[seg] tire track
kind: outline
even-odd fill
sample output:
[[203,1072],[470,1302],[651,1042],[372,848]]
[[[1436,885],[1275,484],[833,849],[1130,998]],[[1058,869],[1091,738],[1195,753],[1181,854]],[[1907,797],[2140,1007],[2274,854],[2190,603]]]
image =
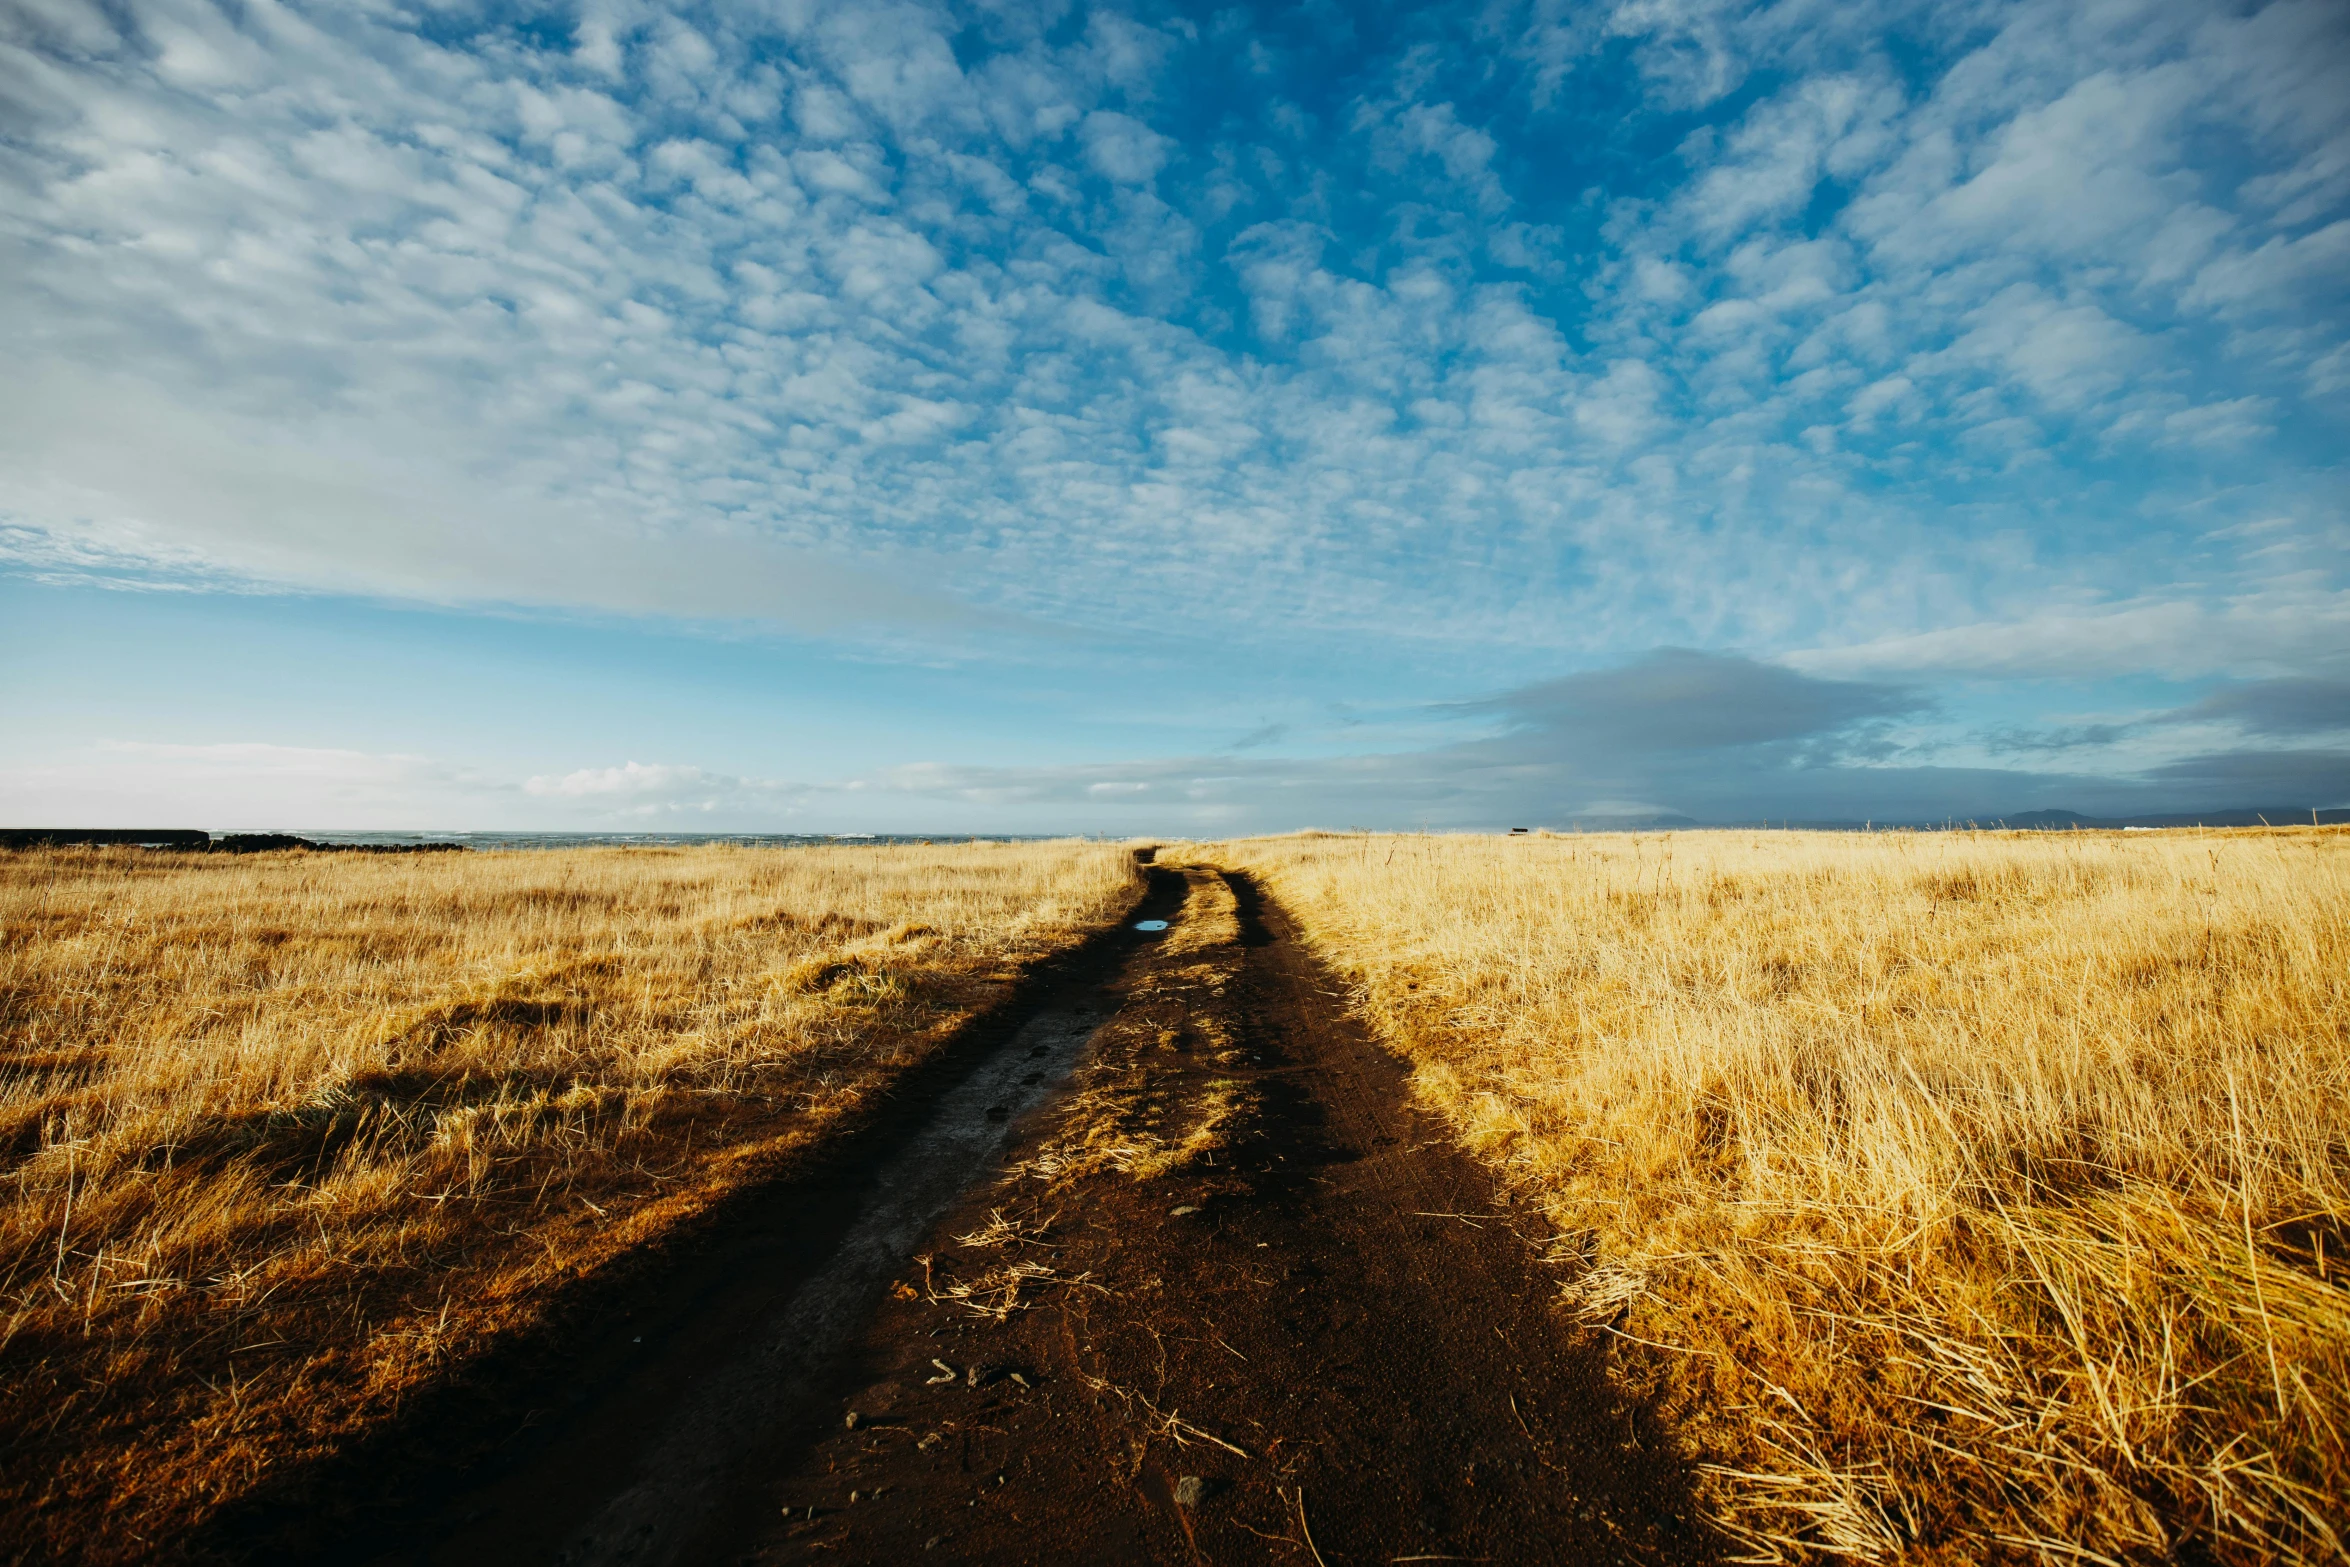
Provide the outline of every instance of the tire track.
[[[831,1430],[765,1489],[766,1524],[729,1548],[754,1561],[1185,1562],[1698,1560],[1709,1550],[1670,1434],[1613,1390],[1605,1336],[1577,1331],[1555,1307],[1560,1279],[1538,1263],[1526,1217],[1410,1098],[1403,1068],[1356,1027],[1281,913],[1243,878],[1186,868],[1187,900],[1164,947],[1131,963],[1069,1092],[1024,1128],[1004,1179],[983,1183],[936,1229],[845,1367]],[[1017,1260],[1058,1280],[983,1316],[957,1293]]]

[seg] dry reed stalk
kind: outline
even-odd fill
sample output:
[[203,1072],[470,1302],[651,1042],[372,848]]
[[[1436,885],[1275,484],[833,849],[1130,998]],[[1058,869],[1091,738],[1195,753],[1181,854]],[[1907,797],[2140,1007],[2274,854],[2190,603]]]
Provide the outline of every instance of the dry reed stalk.
[[2063,835],[1710,833],[1482,839],[1305,836],[1202,846],[1187,852],[1261,876],[1354,989],[1361,1010],[1468,1141],[1540,1200],[1586,1268],[1568,1304],[1627,1338],[1673,1350],[1627,1370],[1676,1402],[1713,1467],[1718,1518],[1749,1559],[2341,1561],[2350,1531],[2350,1292],[2350,832],[2304,830]]
[[274,1468],[321,1455],[398,1408],[404,1394],[540,1314],[556,1290],[813,1144],[1046,956],[1065,949],[1132,900],[1136,872],[1122,847],[1057,845],[575,851],[430,857],[278,854],[237,858],[63,849],[0,855],[0,1422],[0,1556],[101,1561],[149,1557]]

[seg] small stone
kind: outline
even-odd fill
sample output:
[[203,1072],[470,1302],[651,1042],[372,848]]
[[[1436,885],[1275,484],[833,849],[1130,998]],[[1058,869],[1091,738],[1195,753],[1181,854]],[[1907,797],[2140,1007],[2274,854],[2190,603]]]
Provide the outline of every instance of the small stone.
[[1196,1205],[1181,1205],[1170,1210],[1172,1216],[1185,1216],[1198,1213],[1202,1210]]
[[857,1411],[851,1410],[846,1413],[845,1422],[846,1429],[853,1431],[859,1428],[861,1417]]
[[1184,1476],[1178,1480],[1174,1490],[1174,1499],[1178,1505],[1187,1508],[1196,1508],[1200,1503],[1204,1494],[1204,1482],[1200,1476]]
[[852,1490],[848,1496],[848,1502],[852,1505],[856,1504],[860,1499],[860,1492],[856,1490]]

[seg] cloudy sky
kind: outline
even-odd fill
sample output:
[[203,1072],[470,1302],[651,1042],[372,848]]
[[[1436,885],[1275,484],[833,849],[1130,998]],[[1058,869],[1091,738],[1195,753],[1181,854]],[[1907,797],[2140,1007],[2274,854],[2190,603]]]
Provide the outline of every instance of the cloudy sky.
[[2350,804],[2350,12],[2334,0],[2025,0],[1228,5],[384,0],[11,0],[0,8],[0,817],[57,824],[1180,832],[1323,825],[1483,827],[1674,813],[1710,820]]

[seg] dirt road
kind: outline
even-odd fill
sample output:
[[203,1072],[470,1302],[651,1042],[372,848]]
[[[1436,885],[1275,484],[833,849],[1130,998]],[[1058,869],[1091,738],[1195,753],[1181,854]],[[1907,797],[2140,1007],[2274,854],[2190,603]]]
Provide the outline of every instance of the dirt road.
[[1706,1555],[1684,1468],[1661,1431],[1610,1392],[1604,1336],[1570,1329],[1536,1231],[1409,1101],[1401,1067],[1350,1023],[1333,986],[1253,887],[1209,869],[1160,870],[1141,916],[1169,919],[1164,935],[1134,934],[1048,997],[1023,1027],[832,1179],[794,1191],[645,1290],[521,1410],[468,1410],[464,1430],[410,1438],[471,1455],[464,1476],[402,1481],[358,1509],[246,1520],[223,1554],[394,1562],[1289,1562],[1686,1560]]

